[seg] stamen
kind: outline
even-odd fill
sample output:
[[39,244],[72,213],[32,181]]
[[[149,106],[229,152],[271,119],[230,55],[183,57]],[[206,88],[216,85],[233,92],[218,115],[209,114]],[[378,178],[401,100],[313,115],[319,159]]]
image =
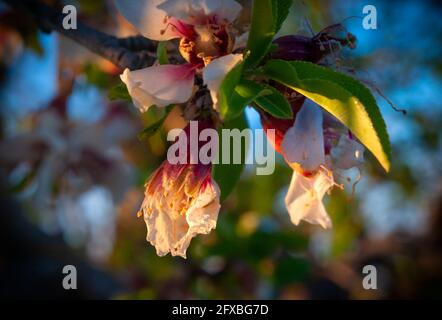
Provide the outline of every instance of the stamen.
[[178,33],[183,37],[188,38],[192,38],[194,33],[192,28],[186,25],[175,19],[171,20],[174,22],[170,22],[171,18],[172,17],[166,15],[163,19],[163,24],[166,24],[165,28],[160,30],[160,34],[163,35],[167,30],[170,26],[173,29],[171,30]]
[[172,29],[172,31],[177,31],[179,32],[177,28],[174,24],[171,23],[166,20],[165,23],[167,23],[164,29],[161,29],[160,32],[161,35],[164,35],[168,28],[171,27]]

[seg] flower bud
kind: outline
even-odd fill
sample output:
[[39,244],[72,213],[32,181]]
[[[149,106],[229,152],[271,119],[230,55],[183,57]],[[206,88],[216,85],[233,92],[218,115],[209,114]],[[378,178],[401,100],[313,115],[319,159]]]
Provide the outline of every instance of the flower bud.
[[317,62],[322,58],[323,54],[315,44],[311,38],[303,36],[297,35],[288,35],[276,39],[272,42],[278,46],[271,54],[271,59],[294,60],[300,60],[304,61]]

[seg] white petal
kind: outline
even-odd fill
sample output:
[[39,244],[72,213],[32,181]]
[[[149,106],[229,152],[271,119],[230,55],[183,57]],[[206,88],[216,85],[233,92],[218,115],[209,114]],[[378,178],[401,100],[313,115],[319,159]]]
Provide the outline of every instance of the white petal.
[[201,2],[205,4],[205,8],[206,14],[210,16],[215,15],[220,19],[226,20],[232,23],[236,19],[242,10],[242,6],[237,2],[233,0],[225,0],[221,1],[217,0],[202,0]]
[[122,80],[126,85],[136,107],[143,112],[147,110],[150,106],[155,104],[160,107],[175,103],[183,103],[190,99],[193,91],[194,79],[195,72],[190,65],[162,65],[158,66],[154,66],[138,70],[132,71],[125,69],[124,73],[120,76]]
[[213,60],[203,69],[203,78],[204,82],[210,90],[211,96],[215,110],[218,110],[218,105],[217,107],[218,99],[218,94],[221,83],[225,76],[237,63],[241,61],[243,57],[242,54],[229,54]]
[[244,48],[246,47],[249,36],[249,31],[243,33],[237,37],[236,37],[234,46],[232,50],[233,51],[237,50],[238,49]]
[[157,256],[163,256],[172,251],[178,241],[184,237],[185,237],[188,231],[188,226],[185,215],[175,214],[169,210],[161,210],[155,206],[150,214],[144,213],[144,218],[147,228],[147,235],[146,240],[152,244],[156,249]]
[[172,17],[191,25],[205,24],[208,17],[217,17],[219,23],[225,20],[229,22],[234,21],[241,11],[242,7],[239,3],[233,0],[225,0],[221,1],[217,0],[167,0],[157,7],[166,12],[168,16]]
[[[115,3],[118,10],[141,34],[150,39],[161,41],[180,37],[180,34],[173,28],[167,26],[167,22],[165,19],[166,13],[162,10],[156,7],[165,1],[163,0],[115,0]],[[166,31],[162,34],[161,30],[165,30]]]
[[186,234],[176,245],[171,252],[172,256],[178,255],[186,258],[186,251],[193,237],[194,237],[198,234],[209,234],[211,230],[216,228],[217,220],[220,207],[219,188],[214,181],[212,185],[207,187],[205,191],[196,199],[193,205],[186,214],[187,223],[189,228]]
[[318,106],[309,100],[306,101],[296,116],[295,123],[286,133],[281,144],[281,150],[287,162],[291,165],[298,164],[306,171],[316,171],[320,165],[325,163],[324,144],[322,121],[322,112]]
[[[185,215],[180,215],[167,209],[167,205],[155,207],[151,213],[145,213],[144,216],[147,228],[147,239],[156,249],[157,255],[163,256],[170,252],[172,256],[180,256],[186,259],[186,252],[192,238],[199,234],[208,234],[211,230],[215,228],[220,207],[219,196],[219,189],[213,181],[213,185],[209,185],[196,199]],[[158,208],[166,208],[161,210]]]
[[341,135],[337,146],[331,149],[331,153],[333,164],[336,168],[345,170],[361,165],[364,161],[364,147],[360,144],[346,135]]
[[321,170],[312,177],[306,177],[299,173],[294,171],[288,192],[285,199],[285,203],[293,224],[298,225],[301,219],[313,224],[320,224],[324,229],[331,228],[332,223],[322,203],[322,199],[324,195],[333,185],[333,178],[325,171]]

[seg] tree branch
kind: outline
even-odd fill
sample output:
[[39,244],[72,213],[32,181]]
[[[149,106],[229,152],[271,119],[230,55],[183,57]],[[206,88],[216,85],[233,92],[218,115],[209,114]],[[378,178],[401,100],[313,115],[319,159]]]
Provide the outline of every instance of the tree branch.
[[71,39],[104,58],[110,61],[121,68],[128,68],[132,70],[138,69],[152,65],[156,59],[148,52],[154,50],[154,43],[146,38],[139,36],[124,38],[118,38],[95,29],[77,20],[77,29],[64,29],[62,23],[64,17],[61,11],[47,5],[37,0],[1,0],[14,9],[30,14],[36,21],[39,27],[45,32],[55,31]]

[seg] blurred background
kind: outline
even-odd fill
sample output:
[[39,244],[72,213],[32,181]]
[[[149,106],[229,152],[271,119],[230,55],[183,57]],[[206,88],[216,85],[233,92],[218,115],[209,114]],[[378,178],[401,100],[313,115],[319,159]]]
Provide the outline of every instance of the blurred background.
[[[283,202],[292,172],[279,158],[274,175],[256,177],[254,167],[247,167],[238,185],[222,206],[216,230],[209,235],[196,237],[189,247],[187,259],[156,256],[154,248],[146,242],[145,222],[135,216],[142,200],[144,182],[165,157],[167,148],[165,133],[170,128],[182,125],[178,112],[173,112],[166,121],[165,129],[147,140],[139,141],[136,135],[157,116],[155,109],[141,115],[130,103],[108,100],[109,88],[119,83],[121,70],[68,39],[54,33],[42,34],[25,14],[11,11],[0,1],[0,173],[1,195],[0,236],[0,298],[180,299],[344,299],[421,298],[442,298],[442,44],[442,5],[437,1],[295,1],[291,13],[280,33],[312,35],[327,26],[341,21],[357,38],[357,49],[343,52],[335,63],[372,87],[385,118],[393,145],[392,171],[387,175],[368,153],[356,191],[335,189],[325,202],[335,227],[329,232],[303,222],[298,228],[291,224]],[[117,13],[111,1],[79,1],[64,1],[76,6],[80,20],[111,34],[126,36],[136,33]],[[68,264],[77,266],[79,289],[66,291],[62,286],[62,267]],[[364,290],[362,286],[362,267],[371,264],[378,269],[378,290]],[[378,18],[376,30],[363,30],[362,25],[362,9],[367,4],[376,5]],[[260,125],[258,114],[249,108],[247,114],[250,126],[257,129]],[[381,95],[385,95],[398,108],[407,109],[406,115],[394,110]],[[53,4],[63,1],[47,1]]]

